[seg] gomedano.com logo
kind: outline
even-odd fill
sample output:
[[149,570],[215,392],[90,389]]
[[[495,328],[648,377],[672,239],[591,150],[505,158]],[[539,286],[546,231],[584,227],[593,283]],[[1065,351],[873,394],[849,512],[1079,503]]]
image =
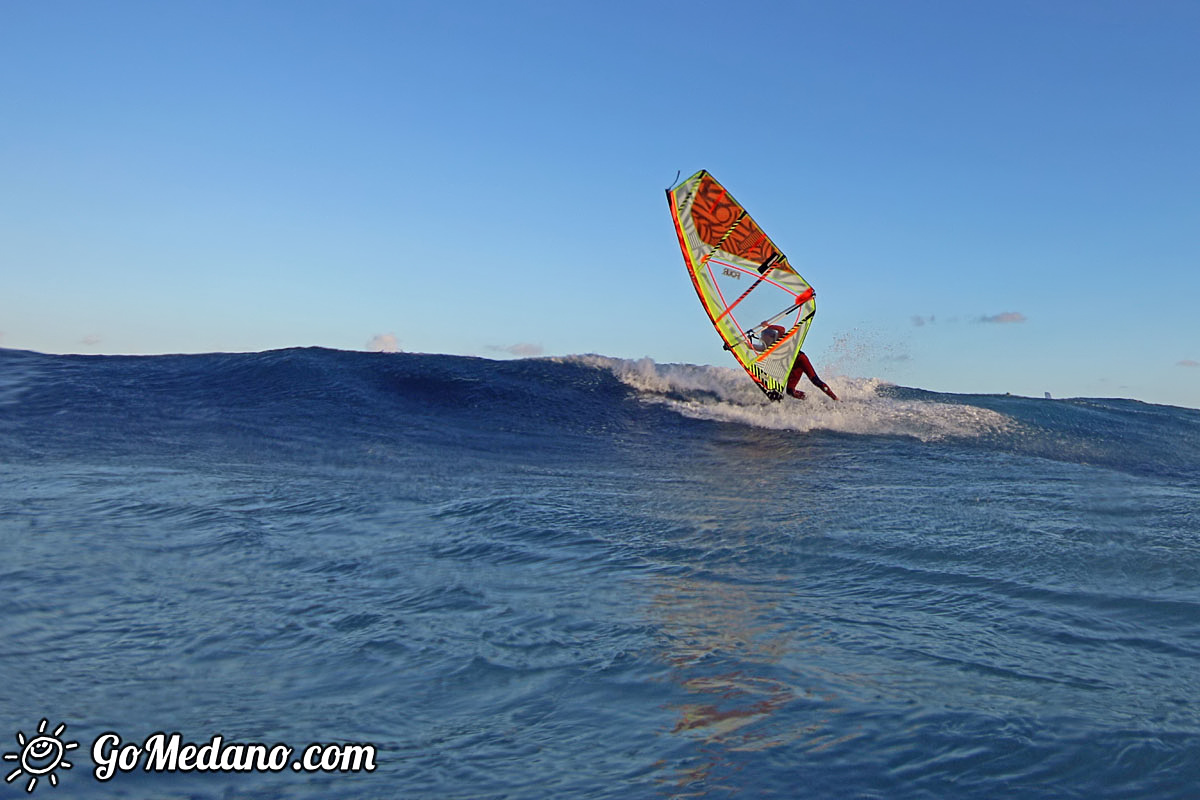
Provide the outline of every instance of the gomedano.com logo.
[[[310,743],[298,751],[284,743],[232,742],[217,734],[200,744],[187,741],[180,732],[155,732],[139,743],[124,742],[118,733],[110,731],[97,736],[89,750],[94,764],[93,777],[100,782],[111,781],[117,774],[138,771],[153,773],[217,772],[221,773],[280,772],[289,770],[300,773],[342,773],[373,772],[376,768],[376,746],[368,743]],[[48,721],[44,719],[31,739],[19,731],[16,736],[20,751],[4,755],[4,759],[19,763],[4,779],[10,783],[27,776],[26,791],[32,793],[43,776],[53,787],[58,784],[56,769],[70,769],[73,765],[65,759],[66,752],[80,745],[60,739],[67,726],[61,723],[52,733],[47,733]]]
[[127,772],[140,768],[147,772],[280,772],[290,767],[293,771],[314,772],[369,772],[375,769],[375,746],[367,744],[310,744],[303,749],[301,756],[293,760],[294,749],[281,743],[270,746],[264,744],[227,742],[218,734],[202,745],[184,741],[182,734],[157,732],[147,737],[142,744],[122,743],[120,736],[113,731],[98,736],[92,747],[92,758],[95,764],[94,774],[98,781],[108,781],[118,772]]

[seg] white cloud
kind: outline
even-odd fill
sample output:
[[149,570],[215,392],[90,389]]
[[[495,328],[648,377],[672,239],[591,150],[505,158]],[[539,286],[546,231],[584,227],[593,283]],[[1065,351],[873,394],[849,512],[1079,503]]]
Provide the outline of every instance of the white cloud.
[[489,345],[488,349],[493,351],[504,352],[520,357],[533,357],[543,355],[544,349],[540,344],[526,343],[519,343],[507,346]]
[[1019,312],[1010,311],[988,316],[982,316],[978,318],[978,322],[1003,324],[1016,323],[1022,323],[1028,320],[1025,315]]
[[372,352],[379,352],[392,353],[401,352],[397,338],[394,333],[376,334],[367,344],[367,349]]

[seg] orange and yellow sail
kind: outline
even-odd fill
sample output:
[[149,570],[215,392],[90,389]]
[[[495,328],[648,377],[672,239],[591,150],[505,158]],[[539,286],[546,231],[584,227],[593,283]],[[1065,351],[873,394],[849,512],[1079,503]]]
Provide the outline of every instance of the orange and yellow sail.
[[[691,279],[703,306],[726,347],[771,400],[782,398],[788,375],[799,354],[816,309],[814,290],[795,270],[780,249],[723,186],[704,169],[667,192],[677,235]],[[784,330],[776,341],[761,336],[770,325]]]

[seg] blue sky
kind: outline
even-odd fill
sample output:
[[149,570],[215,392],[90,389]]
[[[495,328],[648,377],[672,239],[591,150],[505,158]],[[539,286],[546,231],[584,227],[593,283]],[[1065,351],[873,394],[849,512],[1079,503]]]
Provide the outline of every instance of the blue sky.
[[7,0],[0,16],[0,346],[49,352],[132,353],[238,351],[309,345],[359,350],[390,341],[403,350],[500,357],[581,353],[732,366],[689,285],[663,192],[677,174],[708,168],[737,195],[817,290],[819,311],[805,347],[823,374],[874,377],[939,391],[1124,397],[1200,408],[1200,102],[1200,4],[1192,2],[652,2],[81,2]]

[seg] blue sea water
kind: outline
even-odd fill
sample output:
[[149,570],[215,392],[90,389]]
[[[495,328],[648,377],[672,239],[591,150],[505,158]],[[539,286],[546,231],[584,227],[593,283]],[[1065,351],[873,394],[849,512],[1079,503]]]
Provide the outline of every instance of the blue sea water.
[[[54,356],[0,349],[0,742],[0,751],[19,754],[43,718],[81,746],[34,797],[245,798],[1195,798],[1200,788],[1200,411],[1123,400],[947,395],[833,376],[842,399],[770,404],[734,369],[587,357],[511,361],[298,349],[260,353],[140,357]],[[162,731],[192,742],[369,743],[378,748],[374,772],[119,772],[104,784],[93,778],[92,742],[110,730],[130,744]],[[28,797],[26,772],[0,785],[0,797]]]

